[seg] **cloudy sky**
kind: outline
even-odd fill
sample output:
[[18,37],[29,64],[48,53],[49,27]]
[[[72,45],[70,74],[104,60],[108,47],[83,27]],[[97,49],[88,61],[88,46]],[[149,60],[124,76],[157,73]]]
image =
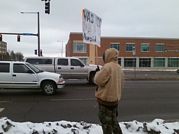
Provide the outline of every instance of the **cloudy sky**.
[[[40,12],[40,19],[41,41],[41,47],[44,56],[61,56],[64,51],[65,45],[68,40],[69,34],[71,32],[82,32],[82,19],[81,12],[84,7],[96,14],[102,18],[101,35],[104,36],[111,36],[134,37],[160,37],[179,38],[179,0],[51,0],[51,11],[50,15],[44,13],[44,2],[40,0],[0,0],[0,32],[37,33],[37,14],[21,14],[22,11],[29,12]],[[21,36],[21,42],[16,42],[16,36],[8,35],[3,35],[3,40],[8,43],[8,50],[13,50],[16,52],[22,52],[26,56],[34,56],[34,49],[37,49],[37,37],[33,36]]]

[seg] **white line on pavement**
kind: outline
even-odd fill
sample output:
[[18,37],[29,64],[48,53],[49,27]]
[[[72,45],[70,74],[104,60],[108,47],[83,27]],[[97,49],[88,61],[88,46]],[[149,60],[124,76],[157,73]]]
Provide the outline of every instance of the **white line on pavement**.
[[0,108],[0,112],[1,112],[6,108]]
[[0,101],[0,103],[8,103],[10,101]]

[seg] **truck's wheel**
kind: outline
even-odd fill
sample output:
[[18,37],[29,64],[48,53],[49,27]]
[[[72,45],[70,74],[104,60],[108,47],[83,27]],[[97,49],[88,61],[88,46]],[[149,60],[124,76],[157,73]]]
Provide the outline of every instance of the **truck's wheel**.
[[89,84],[94,84],[94,80],[95,72],[91,72],[90,75],[89,80]]
[[54,82],[51,81],[47,81],[42,84],[42,88],[43,92],[47,95],[52,95],[56,93],[56,90],[57,88]]

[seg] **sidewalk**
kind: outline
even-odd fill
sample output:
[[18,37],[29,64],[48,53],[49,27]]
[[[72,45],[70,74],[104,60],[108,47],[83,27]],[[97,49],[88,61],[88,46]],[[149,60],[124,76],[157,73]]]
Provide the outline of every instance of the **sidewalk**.
[[[83,121],[79,122],[60,121],[50,122],[35,123],[29,122],[15,122],[7,118],[0,118],[0,134],[102,134],[102,129],[100,125],[96,124],[87,123]],[[151,122],[139,122],[135,120],[128,122],[119,122],[120,126],[122,130],[123,134],[173,134],[178,134],[179,132],[179,122],[166,122],[165,120],[159,119],[155,119]]]
[[144,69],[146,70],[143,69],[143,70],[132,69],[134,70],[124,70],[125,75],[125,79],[128,80],[179,80],[179,74],[174,70],[148,70]]

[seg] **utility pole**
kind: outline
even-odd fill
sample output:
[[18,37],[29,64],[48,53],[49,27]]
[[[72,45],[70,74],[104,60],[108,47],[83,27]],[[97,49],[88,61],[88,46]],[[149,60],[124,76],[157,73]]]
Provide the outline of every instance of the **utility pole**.
[[134,45],[132,48],[133,63],[134,69],[134,77],[136,80],[136,49]]

